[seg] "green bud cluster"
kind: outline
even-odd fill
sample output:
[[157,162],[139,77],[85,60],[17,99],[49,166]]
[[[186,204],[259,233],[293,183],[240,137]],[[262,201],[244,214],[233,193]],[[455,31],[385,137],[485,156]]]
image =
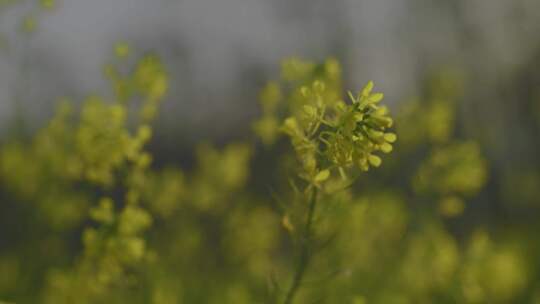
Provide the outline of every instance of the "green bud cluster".
[[351,102],[344,102],[341,91],[341,69],[336,60],[332,59],[320,64],[290,58],[282,64],[282,83],[270,82],[263,90],[260,97],[263,115],[254,125],[255,131],[267,146],[276,140],[279,130],[286,134],[290,139],[302,168],[298,175],[308,183],[318,186],[332,176],[332,171],[337,171],[346,180],[348,176],[347,171],[355,167],[365,172],[371,167],[379,167],[382,161],[377,152],[390,153],[397,138],[396,134],[389,131],[394,122],[388,115],[388,108],[379,104],[383,97],[383,93],[372,93],[374,84],[370,82],[355,96],[351,93],[347,94]]
[[[117,99],[120,103],[124,103],[135,97],[140,97],[144,100],[139,113],[139,118],[144,122],[149,122],[153,120],[157,114],[160,101],[164,98],[169,86],[167,72],[157,56],[153,55],[147,55],[138,61],[133,71],[127,74],[121,72],[117,66],[113,65],[109,65],[105,67],[105,73],[111,82]],[[129,46],[122,44],[116,45],[116,55],[121,59],[125,59],[130,53]]]
[[486,183],[488,173],[486,163],[478,142],[471,140],[455,140],[457,121],[456,116],[462,91],[463,82],[456,71],[448,71],[431,76],[421,98],[415,98],[403,104],[397,118],[396,128],[400,138],[400,152],[406,154],[418,153],[419,147],[429,148],[421,152],[425,156],[412,177],[412,185],[415,193],[438,202],[439,213],[446,217],[452,217],[459,216],[465,209],[465,199],[473,196],[479,192]]
[[469,141],[470,142],[456,143],[450,146],[434,150],[426,161],[420,166],[414,184],[416,190],[421,192],[434,191],[444,194],[458,194],[468,196],[475,194],[482,188],[486,181],[487,177],[487,166],[481,154],[479,145],[475,142]]
[[282,121],[288,113],[302,111],[305,98],[298,88],[305,86],[310,86],[316,81],[324,83],[326,89],[322,93],[322,99],[326,102],[335,102],[341,99],[342,93],[341,67],[337,60],[331,58],[319,64],[313,62],[301,60],[297,58],[292,58],[287,60],[283,61],[282,65],[280,81],[273,81],[268,83],[261,92],[259,98],[262,110],[262,117],[254,123],[254,131],[261,139],[265,145],[269,146],[275,142],[280,132],[280,126]]
[[[329,177],[325,170],[337,169],[345,177],[345,169],[355,166],[366,172],[370,166],[377,167],[381,165],[381,158],[375,153],[379,152],[388,153],[392,151],[392,144],[396,139],[396,134],[387,131],[393,125],[393,120],[389,117],[387,107],[377,105],[383,98],[383,93],[371,93],[374,84],[370,81],[366,86],[356,97],[349,93],[351,103],[340,101],[333,103],[325,102],[323,98],[325,87],[324,83],[317,81],[310,87],[304,86],[300,88],[304,100],[303,111],[287,118],[283,125],[283,131],[289,136],[297,154],[302,163],[304,170],[302,177],[308,181],[319,182]],[[325,166],[324,170],[319,170],[318,166]]]
[[[41,219],[45,213],[44,221],[55,225],[64,230],[78,226],[81,230],[84,249],[80,257],[71,268],[51,271],[47,293],[51,303],[81,297],[80,303],[101,302],[119,283],[129,285],[132,271],[142,266],[149,255],[144,235],[153,222],[152,215],[143,207],[147,186],[152,175],[148,172],[153,158],[143,149],[152,136],[151,120],[156,113],[158,103],[163,98],[167,88],[168,78],[158,58],[149,54],[138,62],[133,72],[125,75],[118,73],[111,80],[117,89],[121,83],[129,83],[129,92],[125,92],[125,97],[142,99],[138,119],[130,119],[126,100],[117,92],[116,98],[108,103],[104,98],[90,97],[84,101],[78,114],[66,101],[60,105],[55,116],[46,127],[37,134],[29,144],[12,143],[0,151],[0,176],[9,190],[33,203]],[[91,225],[84,225],[86,219],[91,219]],[[110,71],[119,69],[109,67]]]

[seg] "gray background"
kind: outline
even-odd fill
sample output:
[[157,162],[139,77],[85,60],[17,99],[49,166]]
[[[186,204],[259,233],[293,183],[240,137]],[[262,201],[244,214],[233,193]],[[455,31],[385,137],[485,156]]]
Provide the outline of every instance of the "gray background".
[[491,94],[499,76],[511,73],[527,62],[537,52],[540,29],[540,2],[536,0],[458,0],[454,1],[396,0],[271,0],[58,0],[58,7],[52,12],[39,13],[37,32],[23,36],[17,29],[23,16],[37,12],[35,4],[25,1],[0,10],[0,32],[5,45],[0,53],[0,130],[4,129],[18,115],[33,127],[39,126],[50,116],[57,96],[72,96],[79,101],[86,95],[107,92],[107,84],[103,77],[102,65],[112,59],[112,47],[116,41],[126,41],[139,51],[157,51],[163,58],[172,76],[171,90],[158,124],[158,132],[163,136],[183,136],[184,140],[230,137],[242,132],[257,113],[256,92],[266,80],[277,77],[280,59],[292,56],[314,59],[335,56],[343,62],[348,89],[357,89],[369,80],[374,80],[378,88],[386,94],[388,103],[393,105],[415,94],[426,71],[449,65],[461,67],[469,74],[469,81],[477,82],[475,94],[486,97]]

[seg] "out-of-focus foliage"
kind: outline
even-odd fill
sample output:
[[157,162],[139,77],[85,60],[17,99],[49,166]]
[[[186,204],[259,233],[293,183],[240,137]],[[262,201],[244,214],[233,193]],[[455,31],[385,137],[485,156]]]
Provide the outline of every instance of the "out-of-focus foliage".
[[[460,74],[443,71],[427,80],[424,93],[395,107],[395,124],[370,81],[358,94],[344,94],[340,65],[334,58],[321,63],[293,59],[283,62],[281,78],[266,85],[260,94],[261,116],[253,125],[256,140],[230,143],[218,147],[205,141],[193,150],[194,165],[181,169],[178,164],[157,162],[151,152],[152,122],[159,118],[159,104],[175,81],[170,80],[165,66],[156,55],[146,55],[133,63],[134,50],[123,42],[115,46],[116,63],[104,67],[112,86],[112,96],[91,96],[78,107],[64,100],[49,123],[32,137],[3,142],[0,151],[0,237],[0,299],[18,303],[283,303],[294,286],[294,303],[538,303],[540,287],[536,281],[538,248],[517,230],[500,233],[484,222],[468,227],[457,226],[475,204],[492,176],[484,145],[461,132],[459,108],[464,82]],[[509,181],[504,187],[528,189],[522,195],[532,201],[539,199],[534,185],[538,175],[531,169],[531,173]],[[303,274],[295,287],[299,269]]]
[[[17,142],[6,145],[0,155],[2,183],[8,190],[21,198],[31,211],[34,229],[50,232],[43,245],[48,258],[54,261],[61,258],[67,248],[57,244],[74,230],[80,230],[82,251],[75,260],[58,260],[62,263],[68,263],[70,267],[60,264],[44,270],[43,281],[42,301],[53,303],[69,303],[74,301],[90,303],[106,298],[131,280],[132,273],[149,259],[143,234],[152,224],[152,217],[141,204],[141,200],[152,158],[142,149],[151,136],[152,129],[146,120],[141,120],[129,126],[127,109],[120,99],[108,103],[102,97],[90,97],[83,104],[80,110],[75,110],[66,102],[62,103],[52,121],[28,143]],[[149,118],[145,111],[153,112],[163,94],[168,78],[158,58],[148,55],[141,60],[134,71],[123,77],[122,81],[137,82],[138,86],[129,91],[141,98],[143,103],[141,115],[145,118]],[[31,267],[31,263],[24,263],[26,267]]]

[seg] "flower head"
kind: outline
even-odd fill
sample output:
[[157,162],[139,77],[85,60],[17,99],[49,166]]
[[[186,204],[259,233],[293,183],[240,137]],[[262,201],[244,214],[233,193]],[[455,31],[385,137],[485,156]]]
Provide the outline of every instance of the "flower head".
[[393,120],[388,115],[388,109],[384,106],[380,106],[379,102],[383,99],[383,93],[372,93],[373,82],[369,82],[363,90],[356,96],[349,92],[350,103],[339,101],[325,100],[325,84],[321,81],[314,81],[311,86],[302,86],[299,90],[302,97],[301,107],[285,120],[282,129],[289,136],[304,169],[301,177],[313,182],[321,171],[321,166],[326,167],[324,170],[336,168],[344,175],[344,170],[355,166],[366,172],[371,167],[379,167],[382,161],[377,152],[388,153],[392,151],[392,144],[396,139],[396,134],[387,131],[393,125]]

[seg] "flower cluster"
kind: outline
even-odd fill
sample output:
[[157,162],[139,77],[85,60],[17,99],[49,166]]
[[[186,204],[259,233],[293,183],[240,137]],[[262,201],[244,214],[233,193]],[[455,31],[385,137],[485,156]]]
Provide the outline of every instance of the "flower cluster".
[[28,143],[10,143],[0,152],[0,175],[6,188],[33,204],[38,220],[33,225],[51,226],[61,231],[76,228],[82,232],[84,251],[71,268],[50,269],[48,276],[47,297],[52,304],[80,297],[79,303],[100,302],[108,297],[112,288],[121,284],[129,285],[130,273],[141,266],[151,255],[147,248],[144,233],[153,224],[152,216],[143,206],[146,185],[150,176],[148,172],[152,159],[144,149],[152,134],[150,123],[158,103],[163,97],[167,88],[168,77],[156,56],[149,55],[140,61],[133,72],[122,75],[113,84],[122,80],[129,80],[132,92],[130,97],[142,97],[141,117],[133,126],[126,105],[127,101],[119,97],[107,103],[104,98],[90,97],[83,103],[78,113],[67,102],[63,102],[51,122]]
[[371,167],[379,167],[382,161],[377,152],[390,153],[397,136],[388,130],[393,126],[393,120],[388,115],[388,108],[379,104],[383,97],[383,93],[372,93],[374,83],[370,82],[356,96],[349,93],[350,102],[344,102],[342,94],[341,67],[335,59],[330,59],[320,64],[291,58],[282,64],[282,79],[278,82],[270,82],[261,92],[260,99],[263,115],[254,125],[255,131],[266,145],[272,144],[276,140],[279,129],[289,137],[302,165],[300,177],[314,185],[319,185],[330,177],[336,169],[344,179],[348,176],[347,171],[353,167],[366,171]]
[[[327,171],[336,168],[345,177],[345,169],[355,166],[364,171],[368,170],[370,166],[377,167],[381,164],[381,158],[375,153],[379,152],[388,153],[392,151],[392,144],[396,139],[396,134],[387,131],[392,126],[393,121],[388,115],[388,109],[378,104],[383,98],[383,93],[372,93],[373,83],[369,82],[363,90],[356,96],[348,93],[352,103],[346,103],[342,101],[330,102],[324,100],[325,84],[316,80],[311,87],[304,86],[300,88],[304,103],[300,112],[286,119],[283,126],[284,132],[289,136],[297,154],[303,165],[304,170],[302,174],[303,178],[316,183],[326,179],[328,175]],[[317,166],[326,166],[322,172]]]
[[332,103],[337,101],[342,98],[341,71],[341,67],[337,60],[331,58],[321,63],[316,63],[295,58],[291,58],[282,62],[281,77],[280,81],[273,81],[268,83],[261,92],[260,97],[260,102],[262,110],[262,117],[254,123],[254,131],[260,137],[264,144],[269,145],[273,144],[278,137],[281,122],[285,117],[283,116],[295,112],[302,111],[303,104],[305,103],[305,98],[299,88],[303,86],[310,86],[316,81],[324,83],[325,89],[321,96],[324,102]]

